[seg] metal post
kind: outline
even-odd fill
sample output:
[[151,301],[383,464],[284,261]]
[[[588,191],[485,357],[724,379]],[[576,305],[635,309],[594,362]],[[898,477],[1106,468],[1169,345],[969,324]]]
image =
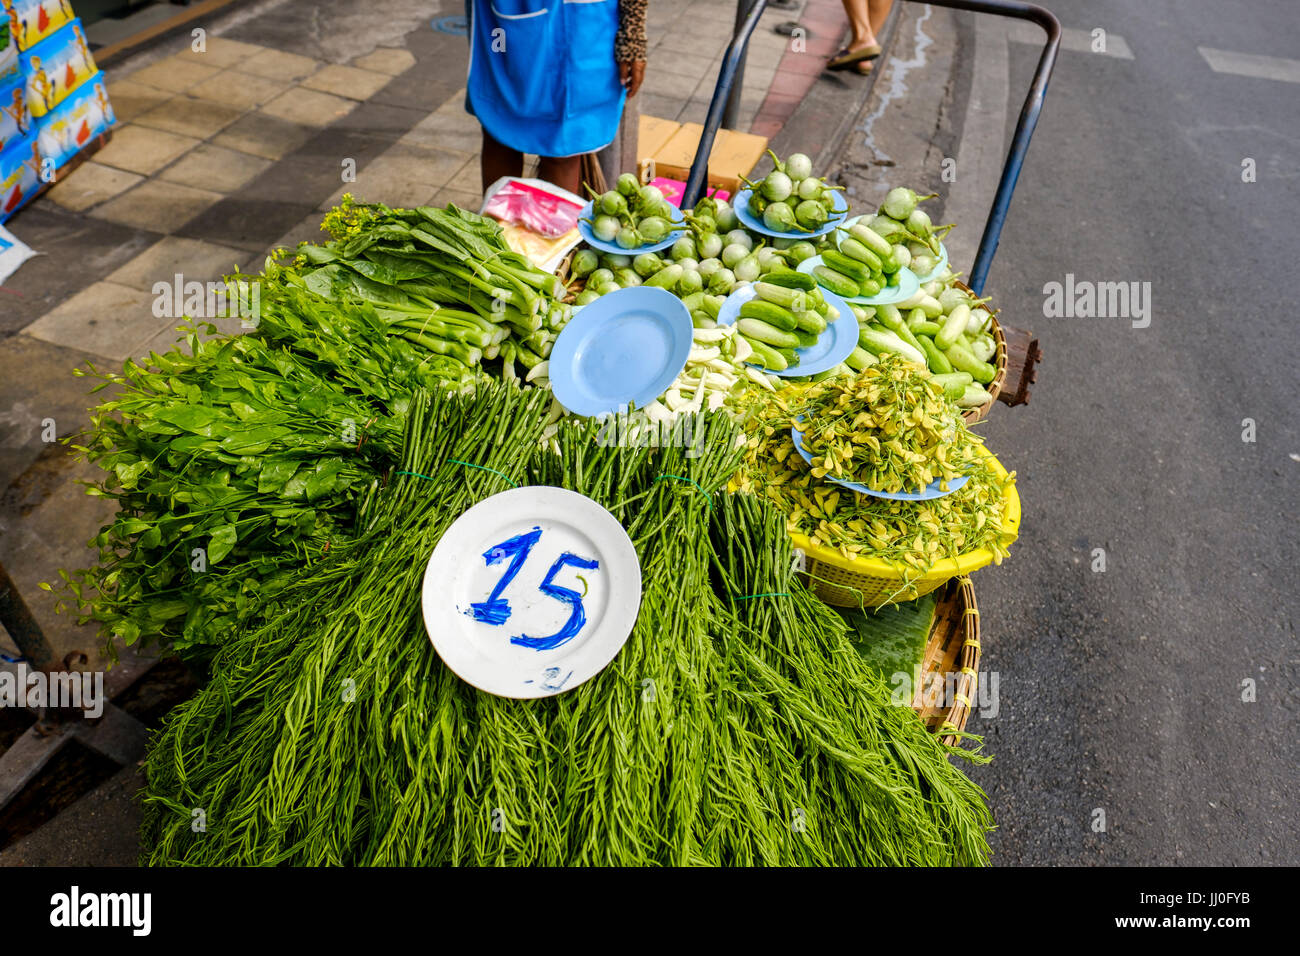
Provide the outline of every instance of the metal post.
[[0,563],[0,622],[13,640],[23,656],[34,669],[48,670],[56,666],[55,656],[39,625],[34,619],[2,563]]
[[743,61],[749,38],[767,4],[767,0],[737,0],[741,3],[750,4],[746,18],[738,27],[724,56],[718,79],[706,118],[695,158],[690,171],[682,199],[682,208],[692,208],[705,193],[708,159],[723,117],[724,107],[738,86],[734,86],[738,67]]
[[970,275],[969,286],[977,296],[981,294],[997,248],[1012,196],[1039,116],[1058,52],[1061,35],[1061,24],[1051,12],[1037,5],[1007,0],[926,0],[937,6],[1028,20],[1041,26],[1047,34],[1047,42],[1039,59],[1032,82],[1021,111]]
[[[730,90],[722,120],[722,128],[736,129],[742,95],[747,52],[747,43],[741,50],[736,70],[734,84]],[[737,0],[734,34],[738,34],[744,25],[757,0]]]

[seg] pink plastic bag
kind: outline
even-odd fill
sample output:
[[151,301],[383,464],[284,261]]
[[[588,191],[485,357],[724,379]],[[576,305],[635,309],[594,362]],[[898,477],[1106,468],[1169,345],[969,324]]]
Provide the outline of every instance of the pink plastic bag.
[[576,228],[583,205],[566,191],[540,183],[536,185],[516,179],[508,179],[493,187],[482,209],[483,214],[507,223],[517,223],[538,234],[550,238],[556,238]]

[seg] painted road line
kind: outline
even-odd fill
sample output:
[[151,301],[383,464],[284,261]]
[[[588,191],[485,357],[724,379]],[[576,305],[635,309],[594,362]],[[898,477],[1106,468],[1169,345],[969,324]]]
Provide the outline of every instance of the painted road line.
[[1198,51],[1214,72],[1294,83],[1300,83],[1300,60],[1262,55],[1246,54],[1198,46]]
[[[1068,51],[1093,54],[1128,60],[1134,59],[1133,53],[1123,37],[1109,31],[1104,31],[1104,50],[1100,51],[1094,50],[1094,46],[1102,37],[1094,39],[1093,29],[1063,28],[1060,49]],[[1012,42],[1021,43],[1042,47],[1046,41],[1045,31],[1040,27],[1024,21],[1016,21],[1011,26],[1009,38]]]

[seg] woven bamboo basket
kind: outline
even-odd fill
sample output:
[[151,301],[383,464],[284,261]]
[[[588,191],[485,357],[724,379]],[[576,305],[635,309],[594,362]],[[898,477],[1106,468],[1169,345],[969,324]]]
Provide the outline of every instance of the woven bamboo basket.
[[[999,395],[1006,381],[1008,361],[1007,343],[997,318],[998,310],[989,305],[983,306],[994,315],[989,328],[996,344],[996,352],[994,364],[997,371],[993,381],[986,388],[990,396],[990,400],[980,407],[965,410],[962,416],[970,425],[986,417]],[[959,280],[954,280],[954,285],[973,296],[972,290]]]
[[[923,661],[920,685],[916,689],[912,705],[932,733],[938,734],[943,743],[955,746],[966,727],[976,694],[981,648],[981,633],[978,608],[972,583],[968,576],[950,580],[938,597],[935,622],[930,633]],[[948,675],[954,675],[952,693],[947,691]]]

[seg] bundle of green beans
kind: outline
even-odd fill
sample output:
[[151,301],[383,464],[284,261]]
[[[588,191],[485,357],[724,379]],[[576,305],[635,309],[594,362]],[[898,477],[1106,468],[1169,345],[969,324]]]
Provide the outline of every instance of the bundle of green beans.
[[[805,627],[760,606],[737,610],[734,589],[790,587],[789,574],[774,573],[789,557],[773,512],[736,510],[718,493],[743,456],[735,425],[723,414],[701,417],[692,448],[600,447],[592,423],[564,423],[556,436],[559,456],[538,448],[544,403],[508,386],[482,385],[468,397],[446,393],[413,401],[403,462],[388,489],[362,510],[367,532],[286,591],[270,624],[223,648],[211,684],[172,714],[149,751],[143,858],[153,864],[610,865],[979,861],[982,857],[967,827],[974,792],[927,763],[944,752],[931,741],[924,751],[908,735],[925,730],[910,712],[874,715],[883,698],[832,672],[852,650],[828,613],[803,592],[791,607],[822,632],[804,649]],[[641,558],[642,608],[624,648],[603,672],[569,693],[542,700],[509,700],[477,692],[442,665],[423,630],[419,594],[425,559],[447,525],[464,509],[503,487],[505,481],[566,486],[606,506],[626,528]],[[871,769],[887,756],[854,743],[875,734],[870,724],[901,723],[900,758],[922,765],[909,785],[899,773]],[[875,791],[881,780],[893,787],[929,787],[925,800],[961,800],[961,807],[921,812],[916,801]],[[721,539],[754,533],[767,562],[739,572],[740,542]],[[206,814],[206,831],[191,828],[198,809]],[[804,829],[793,808],[813,814]]]
[[[989,851],[985,834],[993,827],[983,792],[946,759],[952,753],[980,763],[987,758],[938,743],[910,707],[891,704],[891,691],[848,641],[844,620],[796,582],[783,516],[751,495],[721,495],[712,528],[716,591],[727,612],[719,616],[718,647],[727,667],[716,690],[715,711],[728,717],[719,723],[725,739],[714,749],[709,781],[726,783],[707,795],[722,809],[710,832],[735,855],[722,861],[739,864],[878,865],[974,865],[986,862]],[[725,767],[748,764],[754,769],[742,779],[729,777]]]

